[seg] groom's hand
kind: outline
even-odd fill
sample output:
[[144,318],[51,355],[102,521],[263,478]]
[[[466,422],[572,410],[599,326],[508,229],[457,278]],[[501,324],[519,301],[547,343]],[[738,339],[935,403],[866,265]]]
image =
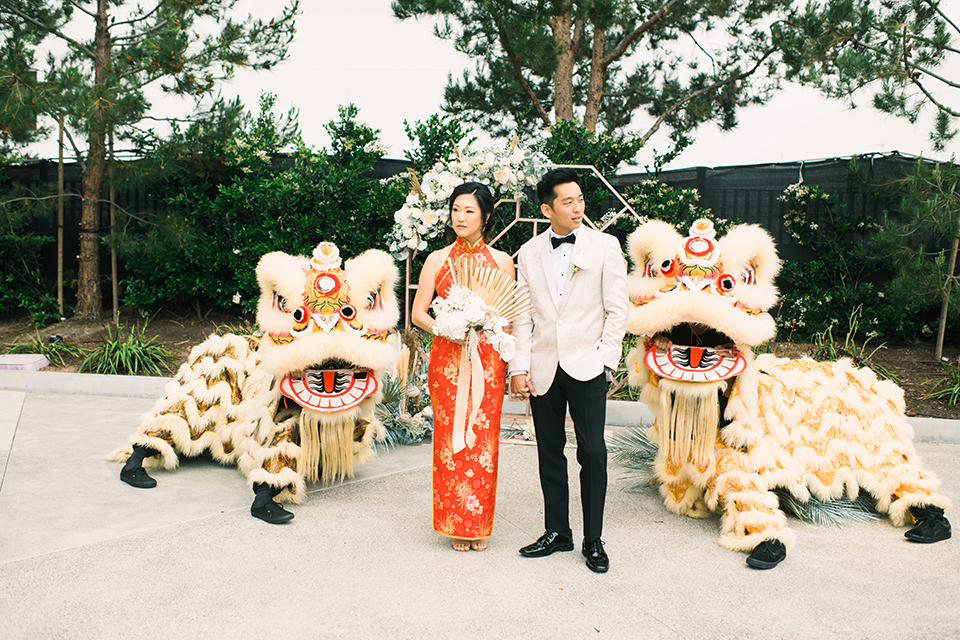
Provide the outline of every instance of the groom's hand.
[[529,374],[519,374],[511,376],[510,384],[510,395],[519,399],[525,399],[534,393]]

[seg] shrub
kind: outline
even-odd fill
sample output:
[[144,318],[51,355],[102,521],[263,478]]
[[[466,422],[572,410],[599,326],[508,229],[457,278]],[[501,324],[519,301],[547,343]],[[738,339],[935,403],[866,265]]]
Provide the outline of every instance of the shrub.
[[[889,194],[901,194],[893,212],[887,212],[882,225],[864,216],[851,216],[818,186],[791,185],[780,198],[791,205],[784,222],[787,229],[801,245],[810,249],[814,257],[804,262],[785,261],[780,276],[793,289],[781,296],[779,337],[786,340],[809,339],[857,313],[860,319],[858,340],[882,336],[905,344],[935,335],[947,273],[943,250],[926,250],[927,245],[943,246],[943,241],[956,227],[957,209],[950,199],[936,192],[944,189],[943,173],[918,164],[914,174],[896,178],[873,178],[873,187]],[[960,334],[960,290],[951,292],[951,311],[948,321],[947,336]],[[852,162],[852,171],[858,176],[859,166]]]
[[46,195],[45,187],[37,192],[28,190],[8,178],[4,169],[9,163],[8,159],[0,158],[0,312],[7,313],[19,308],[29,313],[35,325],[41,327],[49,325],[60,317],[56,298],[47,293],[56,286],[44,277],[41,259],[41,247],[53,242],[53,238],[36,233],[33,229],[34,225],[49,215],[55,199],[42,200],[38,196]]
[[801,245],[811,250],[812,258],[806,262],[784,261],[780,277],[792,286],[792,290],[782,295],[778,326],[781,339],[808,339],[823,331],[831,329],[843,318],[850,318],[859,308],[860,327],[868,337],[875,337],[881,332],[879,308],[882,299],[869,279],[873,274],[864,239],[878,227],[874,221],[864,216],[853,217],[818,185],[812,187],[801,183],[793,185],[784,190],[780,200],[787,202],[790,208],[784,219],[785,228]]
[[[664,221],[676,227],[679,233],[686,234],[697,219],[706,218],[713,222],[717,237],[724,235],[737,221],[715,217],[710,210],[698,207],[696,203],[699,199],[699,194],[696,189],[687,189],[672,187],[653,178],[627,188],[625,194],[626,200],[644,220],[654,219]],[[633,216],[623,215],[613,224],[628,234],[633,231],[643,220],[638,221]]]
[[[259,293],[254,268],[262,255],[273,251],[309,255],[319,242],[326,240],[336,243],[346,258],[380,245],[392,224],[392,212],[399,208],[406,193],[406,184],[396,179],[378,180],[367,175],[374,163],[384,155],[375,130],[356,121],[358,112],[354,106],[340,107],[339,119],[325,125],[331,140],[331,150],[313,150],[272,115],[274,96],[263,95],[257,120],[238,120],[239,130],[226,141],[218,140],[224,160],[222,169],[214,174],[215,190],[203,183],[190,183],[178,191],[164,190],[166,210],[154,216],[145,234],[116,240],[127,251],[129,276],[123,301],[145,311],[162,304],[190,301],[202,316],[203,309],[239,307],[254,311]],[[275,155],[290,136],[295,147],[291,156],[275,161]]]

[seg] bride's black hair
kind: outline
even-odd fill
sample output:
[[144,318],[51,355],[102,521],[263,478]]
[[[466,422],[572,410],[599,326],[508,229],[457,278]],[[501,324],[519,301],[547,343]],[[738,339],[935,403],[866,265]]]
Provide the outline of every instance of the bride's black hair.
[[455,201],[460,195],[469,194],[474,196],[478,202],[482,217],[481,231],[482,237],[485,242],[489,240],[489,232],[492,226],[494,205],[493,195],[487,186],[479,182],[466,182],[457,186],[450,195],[448,202],[448,213],[452,213],[452,207]]

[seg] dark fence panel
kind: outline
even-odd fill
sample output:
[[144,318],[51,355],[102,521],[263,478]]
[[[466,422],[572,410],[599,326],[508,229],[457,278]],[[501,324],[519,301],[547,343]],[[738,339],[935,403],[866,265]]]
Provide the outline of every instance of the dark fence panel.
[[[79,268],[79,243],[82,215],[82,202],[81,167],[75,163],[64,163],[63,270],[67,278],[75,275]],[[6,168],[9,178],[35,193],[42,190],[49,195],[55,195],[58,177],[58,166],[56,162],[40,161],[33,163]],[[55,240],[42,248],[43,277],[50,282],[55,282],[57,273],[57,209],[54,205],[46,221],[35,226],[32,230]],[[115,189],[114,201],[117,208],[135,214],[157,211],[161,205],[147,192],[134,188]],[[110,250],[103,244],[100,251],[101,275],[105,305],[111,298]],[[105,184],[99,205],[99,227],[103,235],[110,232],[110,211],[109,186]],[[124,264],[121,258],[118,262],[118,279],[124,279]]]
[[[777,244],[781,259],[806,260],[811,256],[784,228],[783,219],[788,210],[787,204],[779,199],[786,187],[799,182],[809,185],[819,185],[852,215],[864,215],[878,221],[892,204],[862,190],[849,175],[850,159],[831,159],[805,162],[719,167],[715,168],[699,167],[661,172],[659,179],[670,186],[697,190],[700,195],[699,206],[722,218],[760,225],[769,232]],[[880,156],[863,156],[858,161],[869,164],[878,174],[901,173],[908,170],[918,160],[896,154]],[[616,175],[610,182],[621,192],[630,186],[649,178],[647,173]],[[614,199],[603,202],[603,209],[618,207]],[[817,217],[820,211],[811,211]]]

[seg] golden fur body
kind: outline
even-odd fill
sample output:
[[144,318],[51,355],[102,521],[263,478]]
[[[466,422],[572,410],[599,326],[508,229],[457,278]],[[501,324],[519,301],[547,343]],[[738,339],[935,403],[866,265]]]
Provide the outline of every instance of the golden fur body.
[[[879,380],[871,370],[855,368],[849,360],[821,363],[810,360],[786,360],[766,354],[754,359],[751,347],[774,337],[773,320],[766,311],[777,301],[773,280],[780,266],[770,237],[758,227],[741,224],[712,246],[717,249],[711,277],[736,273],[735,286],[724,292],[728,299],[719,299],[716,288],[690,276],[678,286],[679,278],[665,273],[674,271],[682,236],[662,221],[641,226],[631,236],[629,243],[635,267],[631,275],[631,310],[627,331],[647,336],[627,357],[630,386],[642,387],[641,398],[657,417],[648,435],[659,446],[654,472],[666,505],[672,512],[698,517],[721,513],[721,545],[746,552],[765,540],[778,539],[790,548],[795,540],[772,489],[783,488],[803,502],[813,496],[824,501],[868,492],[896,526],[911,519],[909,508],[918,504],[947,508],[950,500],[937,492],[940,482],[921,469],[912,441],[914,432],[905,419],[902,389],[889,381]],[[732,340],[745,365],[740,374],[715,382],[692,382],[670,379],[649,369],[645,355],[654,349],[654,337],[685,322],[710,327]],[[717,428],[720,406],[719,393],[727,405]]]
[[[256,269],[262,292],[257,317],[264,336],[214,335],[196,347],[151,411],[145,414],[129,445],[114,452],[112,459],[124,462],[135,444],[157,450],[160,455],[145,459],[144,466],[176,468],[180,456],[193,457],[207,452],[221,464],[236,464],[252,484],[264,483],[282,491],[276,499],[302,503],[307,482],[335,480],[353,476],[355,466],[374,455],[372,444],[386,434],[373,412],[382,396],[375,381],[397,364],[399,353],[396,335],[391,332],[400,316],[394,290],[398,275],[394,261],[385,253],[374,249],[348,261],[343,269],[339,269],[339,254],[329,242],[320,244],[312,260],[276,252],[264,256]],[[307,372],[314,372],[322,391],[343,407],[318,410],[283,389],[285,383],[305,381]],[[366,380],[374,378],[351,396],[339,392],[339,387],[355,388],[354,378]],[[301,395],[315,403],[321,402],[308,391]]]

